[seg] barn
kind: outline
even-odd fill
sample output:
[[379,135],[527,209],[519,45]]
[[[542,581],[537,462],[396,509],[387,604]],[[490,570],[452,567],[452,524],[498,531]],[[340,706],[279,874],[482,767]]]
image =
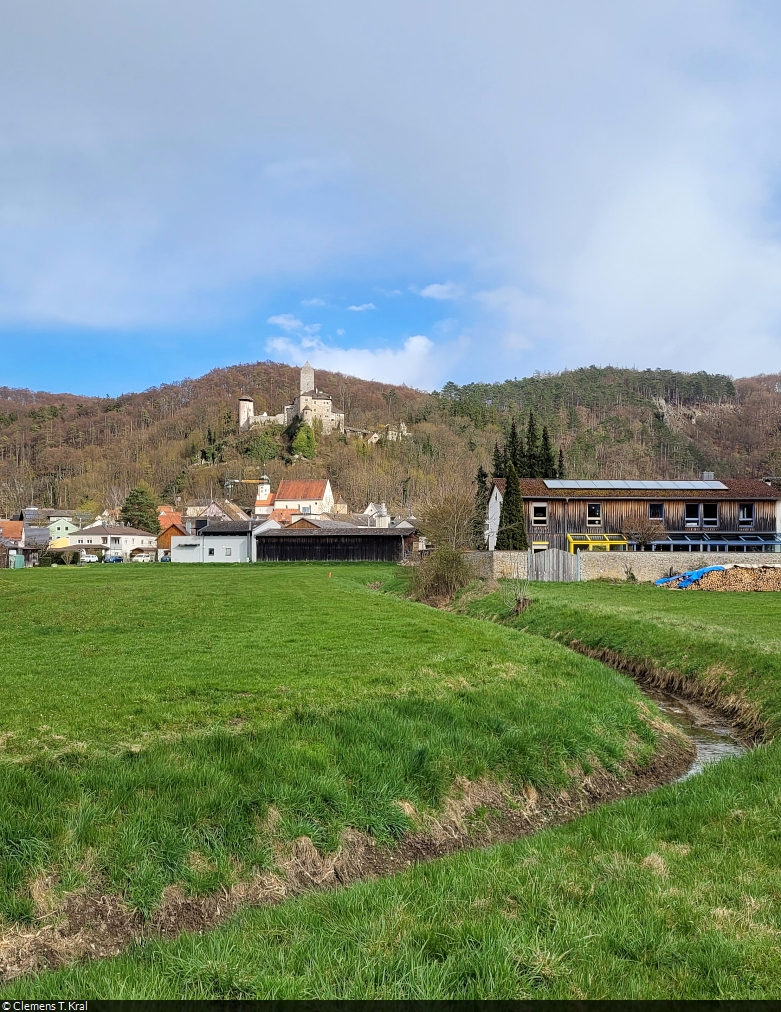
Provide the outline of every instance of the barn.
[[257,562],[319,561],[328,562],[401,562],[412,549],[413,542],[417,542],[417,535],[407,530],[372,528],[359,528],[344,524],[333,524],[326,527],[293,528],[289,527],[255,534]]

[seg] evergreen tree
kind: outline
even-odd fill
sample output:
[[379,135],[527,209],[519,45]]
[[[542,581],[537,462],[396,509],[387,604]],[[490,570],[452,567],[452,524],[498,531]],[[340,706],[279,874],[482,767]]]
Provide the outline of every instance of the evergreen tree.
[[507,462],[506,457],[506,451],[501,451],[497,442],[495,442],[492,457],[492,478],[505,478]]
[[530,409],[527,427],[525,463],[525,473],[523,476],[529,478],[538,478],[542,477],[541,471],[540,450],[541,452],[539,433],[535,416],[532,410]]
[[551,479],[556,478],[557,473],[555,460],[550,440],[549,432],[547,426],[543,426],[539,462],[539,477],[545,479]]
[[505,491],[500,512],[499,527],[495,546],[496,550],[524,550],[528,548],[528,541],[526,533],[524,512],[519,480],[512,462],[509,462],[505,487]]
[[556,477],[559,479],[563,479],[566,478],[564,456],[562,447],[560,446],[559,450],[558,463],[557,473]]
[[481,550],[485,548],[486,535],[485,530],[490,493],[489,476],[481,465],[476,474],[476,483],[474,527],[473,543],[475,548]]
[[125,525],[156,535],[160,533],[157,503],[150,487],[144,483],[132,489],[128,494],[121,508],[121,519]]
[[315,457],[317,452],[317,445],[313,428],[307,424],[302,424],[293,440],[291,448],[294,454],[298,454],[306,458],[311,459]]
[[523,440],[518,432],[515,420],[512,420],[509,438],[505,450],[506,457],[508,462],[512,462],[519,476],[523,474],[525,464],[524,457],[524,447]]

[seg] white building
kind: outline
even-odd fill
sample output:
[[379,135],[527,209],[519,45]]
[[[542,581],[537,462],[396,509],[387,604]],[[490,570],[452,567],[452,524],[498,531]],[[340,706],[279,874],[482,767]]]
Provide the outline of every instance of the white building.
[[217,522],[210,524],[197,534],[184,536],[174,536],[171,540],[171,563],[243,563],[256,561],[256,548],[254,535],[263,530],[279,529],[280,525],[271,519],[261,522],[248,520],[243,522]]
[[129,527],[100,525],[86,528],[58,539],[50,544],[52,548],[70,548],[78,550],[85,554],[92,554],[96,551],[102,552],[105,557],[121,557],[124,561],[145,560],[153,560],[156,554],[157,540],[156,536],[148,532]]
[[247,396],[239,399],[239,431],[249,431],[254,425],[263,425],[271,423],[287,425],[297,417],[305,424],[312,426],[319,420],[324,434],[344,430],[344,413],[333,410],[331,395],[316,389],[314,368],[307,361],[300,372],[300,393],[291,404],[285,406],[282,413],[271,416],[265,412],[259,416],[254,413],[254,401]]
[[487,522],[485,531],[488,550],[494,552],[499,529],[501,509],[505,488],[505,479],[494,478],[489,501]]
[[335,501],[329,479],[282,479],[276,492],[272,494],[268,477],[263,475],[259,484],[254,511],[256,516],[270,517],[278,511],[287,511],[289,519],[297,515],[306,516],[318,516],[334,511]]

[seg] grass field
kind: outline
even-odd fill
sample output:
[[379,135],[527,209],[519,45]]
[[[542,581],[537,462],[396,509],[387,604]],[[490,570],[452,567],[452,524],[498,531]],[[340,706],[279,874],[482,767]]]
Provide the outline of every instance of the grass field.
[[[574,822],[507,845],[460,854],[388,878],[335,892],[310,894],[272,909],[246,910],[209,935],[146,943],[115,959],[66,968],[2,988],[2,997],[79,997],[448,998],[776,998],[781,984],[781,749],[773,742],[709,769],[691,780],[599,809]],[[328,677],[339,682],[332,710],[354,716],[370,706],[384,719],[402,702],[443,731],[430,761],[449,772],[423,791],[404,766],[394,783],[402,793],[434,806],[456,768],[548,782],[599,741],[613,741],[603,761],[614,762],[631,727],[636,734],[636,691],[627,680],[542,638],[560,634],[710,680],[717,676],[760,708],[771,729],[781,717],[779,701],[778,595],[694,595],[633,586],[539,585],[533,588],[534,604],[516,623],[527,632],[440,612],[368,591],[360,584],[393,576],[357,567],[335,571],[332,584],[315,622],[304,626],[316,640],[335,622],[333,608],[371,626],[372,634],[351,647],[355,667],[332,666]],[[165,747],[180,750],[193,735],[225,733],[199,727],[193,702],[162,719],[168,685],[185,677],[173,662],[156,674],[157,695],[147,697],[141,717],[154,749],[172,726],[181,738]],[[512,732],[503,752],[460,751],[443,730],[454,714],[472,713],[476,701],[480,719],[463,726],[480,746],[504,737],[490,717]],[[399,639],[399,659],[385,654],[375,669],[379,682],[367,689],[358,673],[382,633]],[[93,737],[84,736],[90,764],[113,761],[108,729],[90,715]],[[257,710],[234,739],[289,718],[282,702],[269,712]],[[150,592],[134,580],[158,576],[127,574],[129,591],[114,583],[114,593],[180,599],[170,583]],[[204,711],[214,723],[235,717],[228,700],[213,695],[214,672]],[[375,763],[429,738],[423,723],[418,737],[397,739],[371,757]],[[316,567],[299,567],[302,600],[328,575]],[[101,575],[74,573],[73,590],[99,597]],[[296,685],[309,707],[317,706],[315,676],[307,674]],[[498,615],[500,604],[494,596],[467,605],[476,615]],[[525,768],[516,765],[515,753],[545,741]],[[211,592],[187,574],[184,597]],[[417,634],[425,635],[426,657],[415,660]],[[302,723],[314,743],[324,727]],[[78,714],[67,707],[62,719],[78,727]],[[279,571],[259,570],[264,580],[280,581]],[[225,578],[239,602],[247,592]],[[247,568],[241,579],[259,579],[258,568]],[[126,719],[123,703],[107,723]],[[31,761],[8,765],[29,770]]]
[[[513,623],[515,627],[548,638],[553,637],[567,643],[574,639],[594,649],[612,649],[626,658],[667,669],[718,689],[722,697],[737,694],[759,710],[771,737],[781,729],[781,593],[713,593],[663,590],[652,585],[594,582],[578,584],[537,584],[534,591],[535,606]],[[502,610],[497,594],[467,603],[465,613],[489,618]]]
[[[254,869],[273,866],[272,840],[308,836],[320,849],[333,850],[347,826],[389,842],[412,826],[401,800],[423,812],[437,810],[457,777],[488,777],[543,790],[564,786],[577,769],[616,769],[629,756],[641,764],[652,754],[657,734],[640,715],[638,691],[626,680],[558,646],[481,621],[464,619],[372,591],[365,586],[393,573],[392,567],[101,567],[0,572],[0,599],[5,620],[0,631],[0,680],[4,705],[0,719],[0,916],[7,922],[35,918],[31,880],[54,873],[62,891],[96,880],[148,915],[167,884],[178,883],[195,892],[212,892]],[[273,834],[261,828],[272,804],[279,815]]]

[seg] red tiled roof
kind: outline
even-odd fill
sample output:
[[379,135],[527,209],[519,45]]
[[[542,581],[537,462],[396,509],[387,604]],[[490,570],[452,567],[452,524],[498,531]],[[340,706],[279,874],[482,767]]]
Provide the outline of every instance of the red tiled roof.
[[[520,479],[522,497],[526,499],[567,499],[583,498],[607,500],[624,499],[681,500],[685,499],[704,500],[781,500],[781,494],[759,479],[722,479],[726,489],[629,489],[580,488],[550,489],[539,479]],[[495,478],[492,482],[504,496],[506,479]]]
[[325,495],[328,479],[290,480],[286,479],[281,481],[276,493],[275,501],[310,500],[321,500]]
[[182,521],[182,514],[177,512],[169,511],[161,512],[158,519],[162,531],[173,525],[181,525]]
[[0,520],[0,535],[10,540],[20,540],[23,535],[24,525],[23,521]]
[[294,513],[291,509],[285,508],[274,509],[268,516],[264,518],[265,520],[272,519],[282,524],[291,524]]
[[264,499],[257,498],[255,501],[255,506],[258,507],[258,506],[262,507],[274,504],[275,498],[275,494],[270,492],[269,496]]

